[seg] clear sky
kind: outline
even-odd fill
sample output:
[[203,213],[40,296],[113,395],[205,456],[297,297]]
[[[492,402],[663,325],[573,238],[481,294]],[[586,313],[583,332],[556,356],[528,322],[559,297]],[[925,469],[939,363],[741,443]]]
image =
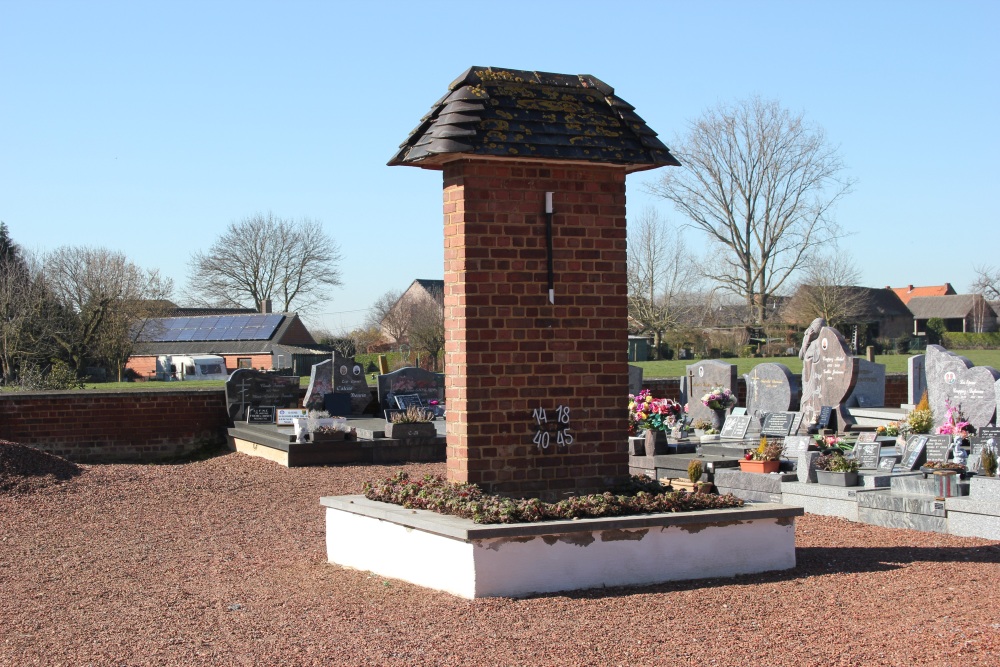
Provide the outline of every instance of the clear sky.
[[[860,267],[867,286],[950,283],[966,292],[979,264],[997,264],[997,215],[991,202],[1000,181],[999,2],[622,1],[392,2],[220,1],[143,2],[0,0],[0,215],[17,243],[41,252],[66,244],[103,246],[124,252],[142,267],[159,269],[184,290],[190,254],[211,244],[230,222],[259,211],[320,220],[342,246],[344,283],[308,323],[336,329],[357,325],[374,299],[389,289],[405,289],[413,279],[443,276],[441,172],[385,165],[396,148],[456,77],[472,65],[594,75],[615,87],[669,146],[705,108],[755,95],[776,100],[824,129],[858,184],[836,211],[837,220],[852,236],[840,245]],[[653,204],[674,223],[683,221],[670,205],[645,193],[643,185],[657,176],[653,170],[628,176],[630,216]],[[702,239],[689,231],[688,242],[697,253]]]

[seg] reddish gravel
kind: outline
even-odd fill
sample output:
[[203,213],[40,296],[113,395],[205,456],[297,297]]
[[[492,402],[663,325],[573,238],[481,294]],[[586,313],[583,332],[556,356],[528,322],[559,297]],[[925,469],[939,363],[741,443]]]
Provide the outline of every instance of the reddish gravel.
[[[1000,545],[986,541],[875,527],[811,515],[798,521],[798,567],[790,572],[635,588],[605,589],[525,599],[465,600],[325,563],[321,495],[357,493],[363,480],[391,473],[388,467],[286,469],[262,460],[230,453],[203,462],[158,466],[120,465],[81,466],[83,474],[32,488],[30,493],[0,492],[0,665],[648,665],[997,665],[1000,652]],[[407,465],[410,474],[443,473],[443,464]]]

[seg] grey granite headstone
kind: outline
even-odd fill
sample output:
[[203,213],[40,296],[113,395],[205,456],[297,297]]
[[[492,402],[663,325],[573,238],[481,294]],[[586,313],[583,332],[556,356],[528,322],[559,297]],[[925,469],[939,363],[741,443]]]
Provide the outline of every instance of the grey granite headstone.
[[934,425],[939,426],[945,419],[948,404],[959,408],[962,414],[974,427],[979,428],[993,422],[997,412],[997,401],[996,384],[1000,377],[1000,372],[988,366],[973,367],[969,360],[953,353],[938,345],[928,345],[925,357],[928,399],[934,418]]
[[858,359],[858,376],[854,389],[845,404],[851,407],[869,408],[884,407],[885,399],[885,365],[867,361],[866,359]]
[[907,403],[911,405],[915,405],[919,403],[926,389],[925,355],[920,354],[909,357],[907,366],[908,370],[908,380]]
[[419,395],[424,405],[429,405],[432,400],[444,401],[444,374],[436,373],[413,367],[406,367],[390,373],[380,375],[378,379],[378,392],[380,409],[392,409],[396,407],[395,398],[396,394],[415,394]]
[[372,399],[371,392],[368,387],[363,366],[352,357],[342,357],[335,352],[333,357],[332,376],[333,394],[350,395],[351,411],[353,415],[362,415]]
[[225,386],[228,413],[232,421],[246,421],[248,407],[271,406],[278,408],[294,408],[299,406],[300,389],[298,376],[286,376],[263,372],[252,369],[237,369],[228,379]]
[[317,364],[313,365],[311,371],[309,384],[303,402],[303,406],[310,410],[322,410],[324,407],[324,397],[328,394],[332,393],[333,389],[332,379],[333,373],[333,360],[332,358]]
[[842,405],[854,389],[858,374],[858,359],[851,354],[849,346],[837,330],[814,322],[808,330],[801,355],[803,362],[801,411],[803,415],[802,423],[807,425],[815,422],[823,406],[831,406],[838,419],[838,427],[842,428],[852,420]]
[[747,397],[746,401],[748,411],[759,410],[764,413],[773,412],[785,412],[792,411],[798,408],[801,395],[801,387],[799,379],[785,365],[778,363],[762,363],[754,367],[751,372],[744,375],[746,386]]
[[820,452],[812,451],[798,452],[798,459],[796,468],[796,472],[799,482],[806,483],[817,483],[816,466],[816,459],[820,456]]
[[629,364],[628,369],[628,390],[630,394],[634,395],[639,393],[642,389],[643,371],[642,367]]
[[711,421],[712,411],[702,403],[701,397],[710,392],[714,387],[720,387],[731,390],[735,396],[737,389],[737,370],[735,365],[716,360],[707,360],[686,366],[687,374],[685,382],[688,409],[688,413],[692,421],[704,420]]

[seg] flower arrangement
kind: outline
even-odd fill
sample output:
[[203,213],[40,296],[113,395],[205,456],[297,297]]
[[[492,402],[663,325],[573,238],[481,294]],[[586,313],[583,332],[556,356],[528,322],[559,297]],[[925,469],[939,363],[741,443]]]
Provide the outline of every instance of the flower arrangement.
[[820,456],[816,459],[815,468],[819,470],[833,472],[858,472],[860,465],[859,460],[846,458],[840,451],[829,454]]
[[923,468],[939,470],[952,470],[964,472],[966,470],[966,466],[961,464],[950,461],[948,462],[930,460],[926,462],[922,465]]
[[924,434],[929,433],[933,425],[933,414],[930,408],[926,391],[912,412],[907,417],[906,421],[909,427],[910,432],[917,434]]
[[937,430],[937,434],[960,435],[964,438],[970,434],[976,432],[974,428],[962,415],[959,407],[952,406],[949,400],[946,399],[945,404],[946,408],[946,412],[944,420]]
[[891,437],[898,437],[902,433],[900,422],[896,421],[892,421],[885,425],[880,425],[876,427],[876,433],[878,436]]
[[823,450],[832,450],[830,449],[842,450],[846,449],[850,446],[843,437],[835,435],[823,435],[817,434],[813,436],[813,438],[819,448]]
[[755,450],[749,451],[745,454],[745,460],[764,461],[779,461],[783,450],[783,445],[776,441],[770,441],[765,437],[761,437],[759,445]]
[[707,407],[713,410],[724,410],[735,406],[737,401],[736,397],[731,390],[721,387],[713,387],[710,392],[701,397],[702,403]]
[[638,395],[629,395],[629,432],[632,436],[640,429],[660,431],[670,430],[676,425],[684,410],[680,403],[667,398],[654,398],[649,390],[642,390]]
[[420,406],[410,405],[406,410],[392,413],[389,420],[393,424],[427,423],[434,420],[434,412]]

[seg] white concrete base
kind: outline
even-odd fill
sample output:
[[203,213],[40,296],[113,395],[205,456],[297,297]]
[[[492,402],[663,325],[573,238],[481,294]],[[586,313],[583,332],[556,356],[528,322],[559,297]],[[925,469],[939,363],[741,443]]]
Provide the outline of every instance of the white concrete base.
[[736,509],[510,525],[480,525],[468,520],[366,500],[363,496],[322,497],[327,515],[327,553],[330,563],[369,571],[468,598],[499,596],[519,597],[531,594],[608,586],[641,585],[676,580],[722,577],[793,568],[795,564],[794,524],[803,509],[772,504],[758,504]]

